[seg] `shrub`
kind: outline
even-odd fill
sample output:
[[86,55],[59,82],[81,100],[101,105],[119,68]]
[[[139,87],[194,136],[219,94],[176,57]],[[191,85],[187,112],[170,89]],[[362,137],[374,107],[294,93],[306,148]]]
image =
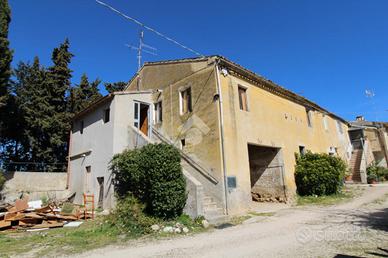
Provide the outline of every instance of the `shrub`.
[[388,169],[380,166],[378,166],[374,163],[367,167],[367,177],[368,181],[383,181],[388,180]]
[[116,207],[108,217],[108,222],[112,225],[116,226],[120,231],[125,232],[129,231],[135,236],[140,235],[151,232],[151,226],[158,223],[158,220],[156,218],[150,217],[144,214],[144,204],[142,204],[132,195],[130,194],[125,197],[118,199]]
[[339,193],[343,185],[343,181],[346,170],[346,163],[338,157],[327,155],[329,154],[318,154],[307,152],[305,155],[297,156],[297,161],[295,175],[295,179],[298,194],[303,196],[308,195],[327,195]]
[[111,162],[111,170],[114,176],[113,181],[114,186],[119,198],[123,198],[129,193],[145,204],[145,211],[151,215],[166,219],[173,218],[181,215],[187,199],[186,188],[186,183],[182,171],[180,163],[180,155],[177,149],[171,145],[163,144],[149,144],[140,149],[134,150],[127,150],[120,154],[114,156]]

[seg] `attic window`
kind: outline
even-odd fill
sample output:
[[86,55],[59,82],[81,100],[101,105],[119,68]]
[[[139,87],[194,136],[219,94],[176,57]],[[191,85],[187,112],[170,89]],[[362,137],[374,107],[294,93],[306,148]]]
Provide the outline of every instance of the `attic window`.
[[180,101],[181,115],[191,112],[192,112],[192,103],[191,88],[189,87],[184,90],[180,91]]
[[239,86],[238,89],[239,102],[240,110],[247,111],[248,111],[247,96],[247,89],[241,86]]

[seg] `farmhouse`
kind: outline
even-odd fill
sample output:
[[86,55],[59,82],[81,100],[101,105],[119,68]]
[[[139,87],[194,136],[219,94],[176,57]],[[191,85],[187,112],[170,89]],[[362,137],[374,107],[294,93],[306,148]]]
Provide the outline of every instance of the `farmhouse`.
[[352,147],[348,134],[348,124],[345,120],[321,107],[313,102],[274,83],[221,56],[204,57],[145,63],[138,73],[130,80],[125,90],[107,95],[76,115],[73,122],[69,155],[68,183],[71,190],[77,193],[76,201],[81,202],[83,192],[90,192],[96,196],[96,205],[109,209],[114,203],[114,197],[109,169],[109,162],[113,155],[121,152],[126,148],[136,148],[151,142],[164,142],[175,145],[181,152],[183,172],[186,178],[189,193],[186,210],[191,216],[204,215],[208,217],[215,217],[227,214],[237,214],[247,209],[252,201],[266,201],[287,202],[292,201],[295,196],[294,168],[295,164],[295,154],[310,151],[338,155],[349,163],[352,153]]

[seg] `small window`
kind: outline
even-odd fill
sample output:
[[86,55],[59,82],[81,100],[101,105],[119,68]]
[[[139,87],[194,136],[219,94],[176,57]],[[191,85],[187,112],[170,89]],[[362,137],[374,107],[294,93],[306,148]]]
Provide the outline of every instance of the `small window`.
[[187,113],[192,112],[192,102],[191,89],[190,87],[180,92],[180,96],[181,112],[182,115]]
[[162,101],[157,102],[154,106],[155,106],[155,123],[161,123],[163,120],[163,114],[162,105]]
[[299,153],[301,156],[305,155],[306,150],[305,152],[305,146],[299,146]]
[[311,112],[313,112],[307,109],[306,110],[307,123],[309,127],[312,127],[312,121]]
[[108,123],[110,120],[110,109],[108,108],[109,109],[105,109],[104,112],[104,123]]
[[340,121],[337,120],[337,127],[340,134],[343,134],[343,129]]
[[184,138],[182,139],[181,140],[181,148],[183,151],[184,146],[185,148],[186,143]]
[[86,171],[87,173],[91,173],[91,166],[86,166]]
[[323,115],[323,125],[325,130],[327,131],[328,129],[327,119],[326,115]]
[[247,96],[247,89],[243,87],[239,86],[238,88],[239,102],[240,110],[248,111]]
[[84,122],[82,119],[80,122],[80,133],[83,134],[84,128]]

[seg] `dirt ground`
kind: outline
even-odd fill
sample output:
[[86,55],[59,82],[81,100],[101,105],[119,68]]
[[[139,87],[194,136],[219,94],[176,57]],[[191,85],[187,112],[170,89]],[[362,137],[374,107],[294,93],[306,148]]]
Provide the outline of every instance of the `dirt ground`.
[[108,247],[79,255],[79,257],[355,257],[388,257],[388,184],[372,187],[366,186],[362,195],[345,203],[326,207],[308,206],[287,208],[277,211],[275,215],[261,218],[255,221],[251,220],[238,226],[229,227],[195,235],[162,240],[129,242],[127,246],[121,247]]

